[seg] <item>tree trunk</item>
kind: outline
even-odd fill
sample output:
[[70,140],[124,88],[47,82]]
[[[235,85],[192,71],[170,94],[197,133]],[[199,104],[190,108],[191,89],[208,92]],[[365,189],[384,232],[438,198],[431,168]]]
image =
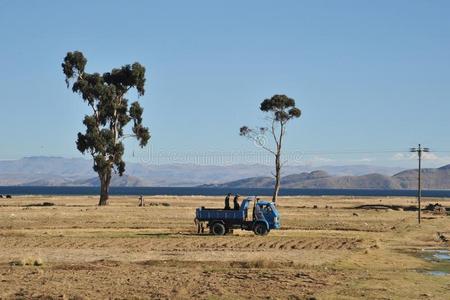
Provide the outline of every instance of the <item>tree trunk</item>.
[[279,137],[277,140],[273,124],[272,127],[272,132],[276,143],[275,164],[275,184],[272,202],[276,203],[278,196],[281,184],[281,154],[283,138],[285,133],[285,130],[283,121],[280,121],[280,126]]
[[278,195],[280,189],[281,181],[281,166],[280,157],[280,153],[279,151],[276,155],[275,160],[275,183],[273,196],[272,200],[275,204],[276,203]]
[[111,177],[111,172],[107,172],[106,174],[99,175],[100,179],[100,195],[99,206],[103,206],[108,205],[109,193],[109,188]]

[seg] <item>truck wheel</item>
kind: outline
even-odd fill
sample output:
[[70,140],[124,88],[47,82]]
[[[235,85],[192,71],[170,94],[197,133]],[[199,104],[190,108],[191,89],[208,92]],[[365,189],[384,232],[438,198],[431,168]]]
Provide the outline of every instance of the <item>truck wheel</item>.
[[220,223],[214,223],[212,227],[212,233],[215,235],[224,235],[226,231],[226,229],[224,225]]
[[263,223],[257,223],[254,228],[254,230],[253,230],[256,235],[260,235],[261,236],[267,235],[269,231],[268,232],[267,226]]

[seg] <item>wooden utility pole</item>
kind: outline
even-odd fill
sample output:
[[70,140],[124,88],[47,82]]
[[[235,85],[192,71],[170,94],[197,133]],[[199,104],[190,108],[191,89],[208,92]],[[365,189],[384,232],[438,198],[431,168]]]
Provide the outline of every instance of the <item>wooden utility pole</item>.
[[418,155],[418,189],[417,193],[418,203],[418,222],[420,225],[421,221],[421,195],[422,191],[421,184],[421,167],[422,153],[431,151],[428,149],[430,148],[423,148],[420,143],[417,148],[412,148],[411,147],[410,152],[416,152]]

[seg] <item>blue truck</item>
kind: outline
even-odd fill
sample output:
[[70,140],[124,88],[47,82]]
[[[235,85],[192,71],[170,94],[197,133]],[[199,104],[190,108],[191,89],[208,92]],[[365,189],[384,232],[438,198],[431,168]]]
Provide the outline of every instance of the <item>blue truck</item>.
[[[263,201],[255,197],[248,197],[243,200],[239,210],[206,208],[205,207],[197,208],[196,211],[195,223],[197,226],[198,233],[204,233],[205,224],[209,229],[210,233],[214,235],[224,235],[230,233],[232,233],[233,229],[238,229],[252,231],[257,235],[266,235],[273,229],[280,229],[280,215],[274,203],[273,202]],[[253,202],[253,209],[252,216],[250,219],[248,212],[251,202]]]

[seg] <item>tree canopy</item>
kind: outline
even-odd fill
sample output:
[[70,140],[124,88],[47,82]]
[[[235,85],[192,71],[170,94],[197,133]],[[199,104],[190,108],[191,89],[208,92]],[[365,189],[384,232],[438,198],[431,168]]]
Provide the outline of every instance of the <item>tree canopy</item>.
[[270,99],[266,99],[261,102],[260,106],[260,110],[264,112],[273,112],[274,120],[279,122],[283,122],[285,123],[291,119],[300,117],[301,111],[299,108],[295,107],[295,100],[285,95],[273,95]]

